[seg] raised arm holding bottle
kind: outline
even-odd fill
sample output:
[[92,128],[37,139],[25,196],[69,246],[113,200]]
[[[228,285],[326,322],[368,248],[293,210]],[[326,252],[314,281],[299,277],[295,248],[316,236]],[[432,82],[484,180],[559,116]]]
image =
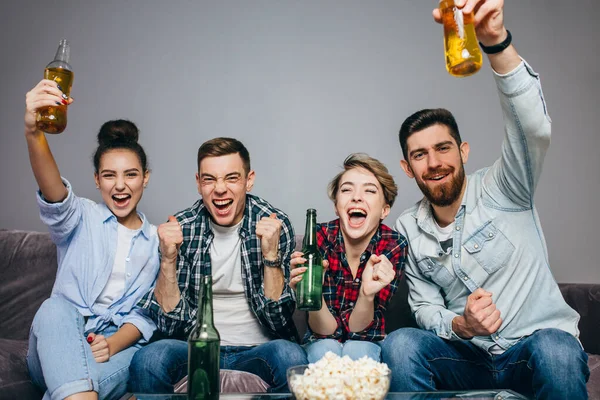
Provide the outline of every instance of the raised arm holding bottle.
[[[539,399],[587,399],[586,382],[589,375],[586,355],[577,339],[579,315],[567,305],[550,271],[546,245],[533,199],[550,139],[551,123],[538,75],[517,53],[511,42],[512,36],[504,25],[502,0],[455,0],[456,7],[466,14],[474,13],[474,22],[478,40],[492,67],[504,119],[504,138],[499,158],[489,167],[466,176],[464,169],[470,150],[468,143],[463,142],[454,116],[446,109],[423,109],[406,118],[400,129],[399,140],[403,155],[401,166],[409,178],[414,178],[425,198],[401,214],[395,226],[410,241],[406,271],[409,288],[409,302],[417,324],[423,329],[403,328],[390,333],[382,346],[382,357],[392,370],[391,391],[463,390],[505,388]],[[440,9],[432,13],[437,22],[443,21]]]

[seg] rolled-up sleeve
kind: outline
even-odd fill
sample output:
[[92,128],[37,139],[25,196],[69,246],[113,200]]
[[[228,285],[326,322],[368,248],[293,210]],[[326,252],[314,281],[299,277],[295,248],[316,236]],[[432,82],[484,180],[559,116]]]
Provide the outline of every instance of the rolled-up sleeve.
[[51,237],[54,243],[59,244],[66,240],[76,227],[81,219],[82,211],[82,199],[78,198],[73,192],[71,185],[65,178],[61,178],[68,192],[67,196],[63,201],[55,203],[49,203],[43,197],[41,191],[37,190],[37,200],[40,212],[41,221],[48,226]]

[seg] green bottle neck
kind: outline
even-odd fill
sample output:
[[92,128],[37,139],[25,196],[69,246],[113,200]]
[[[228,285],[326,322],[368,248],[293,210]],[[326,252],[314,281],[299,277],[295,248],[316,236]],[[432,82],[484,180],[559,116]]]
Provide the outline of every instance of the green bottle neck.
[[214,327],[213,314],[213,307],[212,280],[212,276],[206,274],[203,278],[203,288],[202,311],[202,315],[201,319],[202,321],[202,325],[208,327]]
[[304,240],[303,247],[306,249],[317,249],[317,239],[316,235],[317,227],[317,222],[316,210],[311,210],[307,211],[306,223]]

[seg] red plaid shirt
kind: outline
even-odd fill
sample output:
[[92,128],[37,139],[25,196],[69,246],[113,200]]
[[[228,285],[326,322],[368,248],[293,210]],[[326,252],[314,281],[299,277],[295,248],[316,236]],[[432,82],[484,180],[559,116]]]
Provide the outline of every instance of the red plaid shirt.
[[[366,249],[361,256],[356,278],[353,277],[346,258],[344,243],[338,219],[325,223],[317,225],[317,244],[323,256],[330,263],[325,275],[323,290],[323,296],[331,314],[335,317],[338,327],[332,335],[320,335],[311,331],[309,325],[304,341],[309,342],[325,338],[332,338],[342,342],[349,340],[379,341],[385,338],[385,322],[383,314],[397,288],[405,263],[407,251],[407,240],[399,233],[391,230],[388,226],[381,223]],[[373,254],[380,255],[385,254],[396,270],[396,276],[392,282],[375,295],[374,320],[361,332],[351,332],[349,328],[349,320],[360,291],[362,281],[361,277],[368,259]]]

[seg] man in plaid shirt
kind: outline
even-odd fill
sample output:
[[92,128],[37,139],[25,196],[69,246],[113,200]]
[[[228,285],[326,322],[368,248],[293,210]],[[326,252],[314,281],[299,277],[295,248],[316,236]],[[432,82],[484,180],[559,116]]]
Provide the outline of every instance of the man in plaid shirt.
[[201,198],[193,206],[176,214],[158,228],[161,256],[161,266],[156,286],[140,300],[140,306],[150,310],[160,332],[168,338],[153,342],[138,352],[131,363],[132,391],[151,393],[172,393],[174,384],[186,375],[188,356],[187,337],[195,325],[198,308],[197,294],[201,283],[201,275],[213,275],[213,308],[215,325],[221,336],[220,365],[222,369],[240,370],[256,374],[271,386],[270,391],[287,391],[286,371],[288,367],[307,363],[305,352],[296,342],[297,333],[292,317],[295,306],[294,295],[288,284],[290,256],[295,245],[293,228],[286,215],[261,198],[247,193],[252,189],[255,174],[250,168],[250,157],[244,145],[236,139],[216,138],[206,142],[199,148],[197,182]]
[[[385,323],[383,314],[397,288],[406,256],[407,242],[402,235],[392,230],[381,222],[389,213],[397,194],[397,186],[385,166],[379,161],[365,154],[357,153],[346,158],[343,171],[336,176],[329,185],[329,196],[334,203],[338,219],[317,226],[317,243],[327,267],[323,285],[323,305],[320,311],[309,311],[308,330],[304,340],[309,343],[306,347],[308,361],[312,363],[317,361],[328,351],[355,359],[367,356],[379,362],[381,350],[378,343],[385,338]],[[292,256],[291,286],[295,288],[306,268],[297,266],[306,262],[301,252],[294,252]]]

